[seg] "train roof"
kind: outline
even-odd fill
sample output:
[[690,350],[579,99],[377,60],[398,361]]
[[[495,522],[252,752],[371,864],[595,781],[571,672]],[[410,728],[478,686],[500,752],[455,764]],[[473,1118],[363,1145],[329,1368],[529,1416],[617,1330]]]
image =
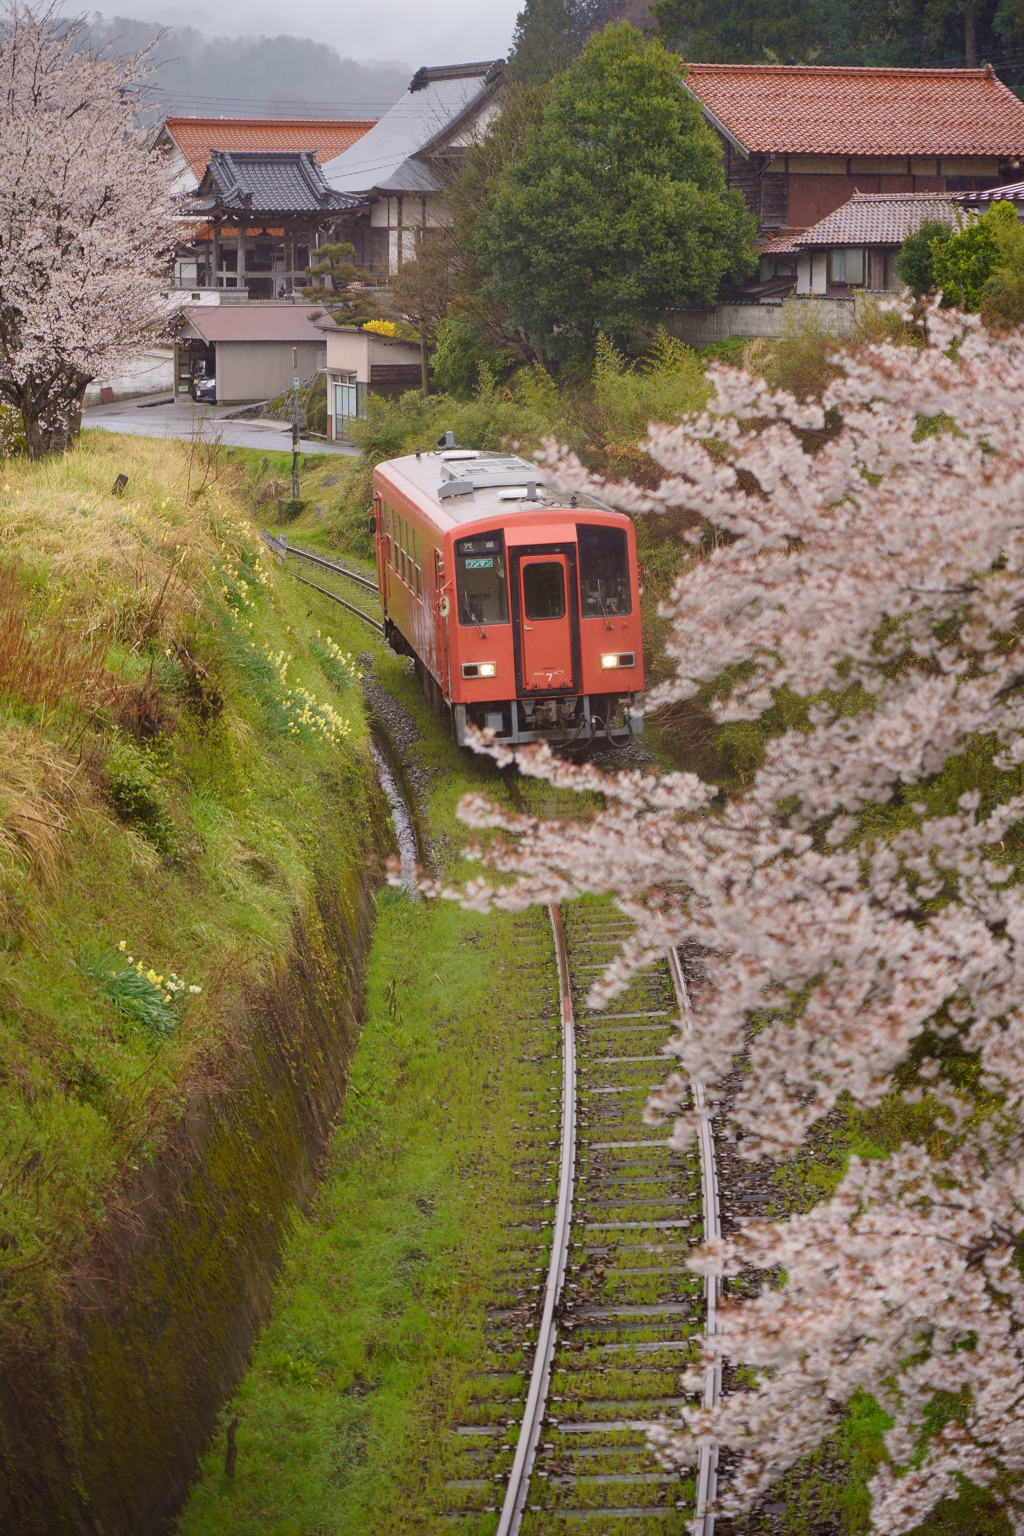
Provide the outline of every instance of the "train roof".
[[[566,507],[566,495],[556,491],[548,471],[516,454],[483,450],[442,449],[387,461],[377,468],[402,476],[437,506],[440,520],[449,519],[452,525],[474,522],[492,515],[505,517],[521,512],[534,512],[544,507]],[[611,512],[593,498],[573,492],[573,506]]]

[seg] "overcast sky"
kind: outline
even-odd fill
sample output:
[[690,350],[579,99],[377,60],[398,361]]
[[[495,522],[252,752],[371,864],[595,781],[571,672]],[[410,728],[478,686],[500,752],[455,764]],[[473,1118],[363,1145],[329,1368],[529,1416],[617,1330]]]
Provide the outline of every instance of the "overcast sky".
[[330,44],[342,55],[358,59],[397,60],[413,67],[505,57],[522,0],[446,0],[440,7],[418,0],[358,0],[338,5],[335,0],[309,0],[290,8],[260,0],[221,0],[215,8],[188,0],[176,5],[169,0],[120,0],[120,4],[103,6],[104,12],[170,25],[193,26],[206,35],[231,36],[262,33],[273,36],[285,33]]

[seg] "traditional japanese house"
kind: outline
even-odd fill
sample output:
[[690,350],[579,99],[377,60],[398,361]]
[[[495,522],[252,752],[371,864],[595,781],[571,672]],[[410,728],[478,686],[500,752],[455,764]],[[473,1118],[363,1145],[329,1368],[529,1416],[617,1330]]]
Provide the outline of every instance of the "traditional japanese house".
[[924,223],[932,220],[954,226],[998,201],[1011,202],[1024,217],[1024,182],[972,192],[854,194],[847,203],[806,230],[790,231],[766,242],[762,250],[758,295],[794,293],[799,296],[855,297],[858,291],[888,291],[901,286],[895,259],[904,240]]
[[358,206],[360,199],[335,191],[326,183],[313,151],[213,151],[197,192],[183,203],[183,211],[198,221],[189,243],[177,258],[180,287],[191,277],[195,293],[215,288],[248,299],[281,300],[297,293],[308,281],[305,274],[313,247],[335,237],[338,223]]
[[355,262],[387,278],[416,255],[419,240],[446,221],[445,198],[453,174],[464,162],[467,149],[481,137],[500,107],[508,76],[504,60],[418,69],[405,96],[348,150],[324,165],[324,177],[333,189],[355,200],[357,205],[347,219],[339,223],[339,237],[355,245]]
[[153,147],[163,153],[173,172],[172,192],[179,195],[197,192],[214,151],[241,152],[291,152],[312,151],[319,165],[336,158],[374,126],[376,119],[270,119],[172,116],[161,123],[153,139]]
[[928,220],[955,225],[959,203],[958,194],[910,193],[854,194],[843,206],[805,230],[786,232],[783,236],[767,241],[761,254],[760,284],[769,284],[780,294],[851,296],[858,290],[888,290],[900,286],[894,260],[904,239]]
[[943,70],[828,66],[738,65],[689,63],[685,83],[721,140],[724,166],[729,185],[740,188],[765,231],[809,227],[850,202],[855,194],[936,194],[980,191],[1013,181],[1024,161],[1024,105],[989,68]]

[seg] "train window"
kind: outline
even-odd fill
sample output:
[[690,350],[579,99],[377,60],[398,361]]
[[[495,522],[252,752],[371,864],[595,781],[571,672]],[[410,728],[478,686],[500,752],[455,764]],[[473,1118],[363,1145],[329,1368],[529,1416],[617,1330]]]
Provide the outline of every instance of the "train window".
[[626,533],[624,529],[603,525],[577,524],[577,530],[583,617],[624,615],[631,613],[631,600]]
[[386,556],[387,564],[393,568],[395,564],[393,545],[393,527],[394,515],[389,505],[385,503],[384,510]]
[[399,531],[399,576],[406,584],[408,580],[407,565],[407,536],[408,530],[404,519],[398,517]]
[[565,590],[563,566],[558,562],[545,561],[526,565],[523,569],[523,584],[525,617],[532,620],[555,619],[563,617],[565,613]]
[[508,622],[507,588],[503,547],[500,532],[457,541],[455,547],[456,584],[459,620],[464,625]]
[[415,585],[415,589],[418,596],[422,596],[422,580],[420,560],[420,544],[418,530],[412,529],[412,545]]

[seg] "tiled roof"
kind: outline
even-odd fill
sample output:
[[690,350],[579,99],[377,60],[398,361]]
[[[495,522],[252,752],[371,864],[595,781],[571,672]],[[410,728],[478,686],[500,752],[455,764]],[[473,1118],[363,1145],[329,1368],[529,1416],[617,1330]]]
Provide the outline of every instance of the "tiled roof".
[[782,232],[771,239],[763,241],[758,247],[761,255],[773,255],[795,253],[801,249],[801,239],[807,230],[800,228],[792,228]]
[[881,156],[1024,156],[1024,105],[988,68],[943,70],[822,66],[740,65],[690,63],[686,86],[749,153]]
[[314,213],[353,207],[358,200],[340,194],[328,186],[312,152],[231,152],[215,150],[198,192],[189,205],[192,213],[210,213],[214,208],[257,213]]
[[956,194],[957,202],[965,204],[985,203],[1003,201],[1018,203],[1024,202],[1024,181],[976,192]]
[[184,319],[206,340],[212,342],[324,342],[323,332],[311,317],[324,313],[316,307],[261,304],[219,304],[186,306],[181,312]]
[[338,157],[325,165],[324,172],[329,184],[340,191],[354,194],[411,192],[424,193],[441,189],[442,183],[428,161],[431,150],[442,147],[497,94],[507,77],[503,59],[470,64],[418,70],[407,92],[364,137]]
[[293,151],[312,150],[320,164],[337,157],[374,126],[375,119],[361,120],[317,120],[197,118],[171,116],[166,119],[163,129],[188,162],[197,179],[201,181],[213,150],[242,151]]
[[954,225],[959,198],[957,194],[916,193],[870,194],[855,193],[848,202],[797,237],[794,249],[812,246],[900,245],[905,238],[927,220],[935,220]]

